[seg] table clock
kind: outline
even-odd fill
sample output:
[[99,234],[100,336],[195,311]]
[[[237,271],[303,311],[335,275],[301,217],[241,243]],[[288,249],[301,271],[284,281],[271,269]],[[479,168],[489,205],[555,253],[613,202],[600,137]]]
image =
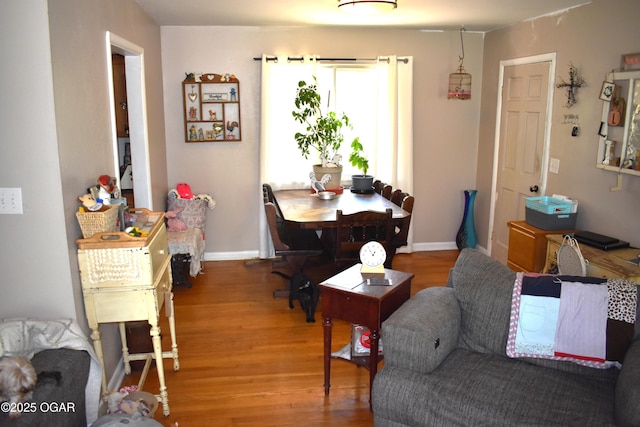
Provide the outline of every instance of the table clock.
[[384,264],[386,260],[386,251],[383,245],[376,241],[371,241],[364,244],[361,248],[359,254],[360,260],[362,264],[361,273],[380,273],[384,274]]

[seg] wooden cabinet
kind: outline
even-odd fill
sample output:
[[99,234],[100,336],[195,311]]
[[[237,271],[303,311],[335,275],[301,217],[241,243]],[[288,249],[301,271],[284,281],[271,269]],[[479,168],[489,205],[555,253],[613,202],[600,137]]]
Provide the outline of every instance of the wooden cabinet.
[[125,61],[124,56],[117,54],[112,54],[112,66],[113,78],[115,113],[117,137],[129,137],[128,106],[126,84]]
[[[586,275],[591,277],[610,278],[624,278],[635,282],[640,283],[640,267],[636,264],[628,262],[637,258],[640,253],[640,249],[636,248],[630,248],[605,251],[584,244],[580,244],[580,250],[586,262]],[[545,238],[548,242],[546,253],[546,262],[544,271],[548,272],[554,269],[557,265],[557,254],[558,250],[562,244],[563,236],[559,235],[550,235]]]
[[533,226],[523,221],[508,221],[509,231],[509,240],[507,265],[514,271],[535,272],[542,272],[545,265],[545,258],[547,247],[547,243],[546,236],[552,234],[561,234],[573,232],[575,230],[548,231]]
[[233,75],[222,75],[209,73],[200,75],[191,74],[182,82],[183,100],[183,108],[185,128],[185,142],[206,142],[241,141],[240,96],[240,85],[238,79]]
[[[135,212],[138,216],[140,228],[148,232],[147,237],[133,237],[121,232],[99,233],[87,239],[78,239],[78,259],[86,316],[89,325],[96,355],[104,367],[104,360],[99,323],[118,323],[120,328],[122,350],[126,374],[131,373],[130,361],[135,360],[144,360],[149,364],[155,358],[160,386],[160,399],[163,405],[163,415],[169,415],[168,395],[164,379],[163,358],[173,358],[174,370],[179,370],[178,351],[176,342],[170,260],[166,230],[163,213],[140,209]],[[144,321],[149,323],[153,351],[148,353],[130,354],[126,338],[125,322]],[[171,337],[171,351],[163,352],[158,324],[160,310],[165,303]],[[103,399],[107,397],[107,380],[103,367],[102,378]]]

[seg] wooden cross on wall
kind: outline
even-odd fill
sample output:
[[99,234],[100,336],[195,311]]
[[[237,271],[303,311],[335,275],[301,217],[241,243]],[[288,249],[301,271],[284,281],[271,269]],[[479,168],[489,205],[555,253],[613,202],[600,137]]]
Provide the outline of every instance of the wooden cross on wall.
[[560,76],[561,83],[557,84],[557,88],[567,88],[567,102],[566,107],[570,108],[577,103],[576,94],[576,90],[581,87],[586,86],[586,82],[584,81],[583,77],[579,75],[577,68],[570,64],[569,69],[569,73],[570,79],[569,83],[565,82]]

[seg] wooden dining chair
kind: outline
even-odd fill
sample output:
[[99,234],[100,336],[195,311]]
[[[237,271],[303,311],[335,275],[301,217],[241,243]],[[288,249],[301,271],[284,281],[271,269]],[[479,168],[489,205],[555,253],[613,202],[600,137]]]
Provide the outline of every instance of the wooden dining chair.
[[401,191],[403,190],[397,189],[392,193],[390,200],[396,205],[401,207],[403,201],[406,196],[409,194]]
[[382,191],[385,184],[383,183],[379,180],[375,180],[373,183],[373,187],[375,192],[379,194],[382,194]]
[[385,248],[387,252],[387,260],[384,267],[391,268],[391,262],[395,252],[392,244],[394,229],[391,209],[387,209],[385,212],[365,211],[352,214],[343,214],[341,209],[336,212],[336,226],[334,254],[334,261],[337,267],[341,268],[350,266],[359,262],[359,252],[361,247],[366,243],[374,240],[380,242]]
[[388,200],[390,200],[391,199],[392,191],[393,190],[391,185],[385,184],[384,183],[381,195]]
[[[296,228],[294,227],[288,227],[284,224],[280,226],[278,224],[278,215],[275,204],[271,202],[264,203],[266,217],[276,256],[281,257],[281,261],[276,261],[272,264],[274,268],[285,268],[290,278],[296,273],[301,272],[308,258],[321,255],[325,252],[319,237],[314,230]],[[287,287],[283,290],[278,290],[274,291],[274,298],[288,297],[289,291],[289,282],[287,282]]]
[[275,198],[272,188],[270,184],[264,183],[262,187],[263,187],[263,202],[265,203],[269,202],[274,204],[276,210],[277,218],[277,222],[279,227],[283,225],[284,221],[284,217],[276,199]]
[[412,214],[414,203],[414,197],[409,195],[408,195],[403,198],[401,205],[402,209],[408,212],[410,215],[404,218],[403,219],[401,224],[397,228],[395,234],[393,238],[393,247],[396,249],[400,247],[408,245],[408,233],[411,221]]

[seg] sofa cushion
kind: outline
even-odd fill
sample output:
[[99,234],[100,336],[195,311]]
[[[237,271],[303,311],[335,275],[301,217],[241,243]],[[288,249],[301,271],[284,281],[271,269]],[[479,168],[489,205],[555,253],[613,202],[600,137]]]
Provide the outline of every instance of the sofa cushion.
[[606,378],[583,376],[548,369],[498,355],[478,353],[456,348],[439,367],[427,376],[385,365],[375,378],[373,389],[372,402],[376,426],[400,425],[421,426],[514,426],[518,425],[599,426],[615,425],[614,394],[617,370],[609,371],[610,375]]
[[474,249],[466,248],[461,251],[450,277],[450,283],[453,288],[461,309],[461,326],[459,338],[459,345],[463,348],[484,353],[506,354],[506,350],[513,284],[515,279],[515,273],[506,266]]

